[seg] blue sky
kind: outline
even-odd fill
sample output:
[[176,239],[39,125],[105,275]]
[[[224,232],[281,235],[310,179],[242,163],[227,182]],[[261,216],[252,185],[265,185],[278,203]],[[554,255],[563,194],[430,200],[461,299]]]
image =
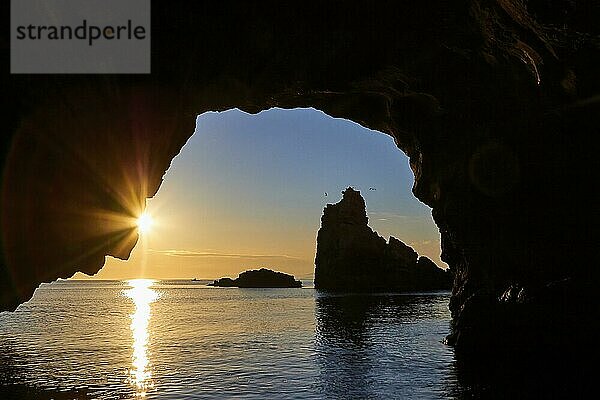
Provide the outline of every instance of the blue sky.
[[97,277],[112,278],[146,277],[157,278],[210,278],[233,275],[248,268],[265,266],[291,273],[301,277],[311,277],[314,267],[315,242],[323,206],[339,201],[343,189],[348,186],[359,189],[365,198],[371,227],[384,237],[395,236],[441,265],[439,258],[439,233],[433,222],[430,209],[415,199],[411,192],[413,177],[407,158],[395,145],[391,137],[342,119],[335,119],[315,109],[272,109],[253,115],[235,109],[224,112],[209,112],[197,117],[196,131],[173,161],[155,198],[149,200],[147,208],[155,220],[152,231],[136,247],[131,260],[126,262],[110,259]]

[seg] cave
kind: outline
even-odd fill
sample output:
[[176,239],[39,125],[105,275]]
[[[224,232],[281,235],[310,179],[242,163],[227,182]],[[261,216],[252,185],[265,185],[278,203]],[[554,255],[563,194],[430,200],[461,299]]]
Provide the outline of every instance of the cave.
[[131,221],[160,187],[163,174],[193,132],[196,114],[237,108],[253,114],[270,108],[312,107],[392,136],[400,149],[408,155],[415,179],[413,194],[430,207],[441,234],[442,257],[455,275],[450,309],[453,319],[449,342],[461,353],[481,353],[481,349],[528,349],[535,346],[573,345],[591,340],[599,312],[595,294],[599,276],[594,257],[597,247],[597,154],[595,142],[600,115],[599,45],[598,6],[561,1],[550,6],[537,1],[475,0],[458,4],[438,1],[425,4],[297,2],[289,5],[222,2],[152,1],[152,73],[147,75],[11,75],[3,62],[5,136],[2,140],[2,257],[0,265],[0,310],[12,310],[31,296],[37,285],[82,271],[91,275],[101,269],[106,255],[127,259],[138,238]]

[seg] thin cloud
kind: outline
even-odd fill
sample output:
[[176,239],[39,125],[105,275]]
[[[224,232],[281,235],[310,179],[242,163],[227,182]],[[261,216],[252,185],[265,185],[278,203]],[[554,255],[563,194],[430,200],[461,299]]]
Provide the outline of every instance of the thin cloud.
[[392,212],[368,212],[368,216],[375,220],[400,220],[408,222],[420,222],[426,220],[433,221],[431,214],[425,215],[407,215],[399,214]]
[[416,241],[408,243],[412,246],[427,245],[432,245],[430,244],[436,245],[440,245],[440,240],[423,240],[419,241]]
[[409,216],[403,215],[390,212],[369,212],[368,215],[372,217],[379,217],[378,220],[401,219],[405,219],[412,218]]
[[207,252],[203,252],[184,250],[172,249],[164,250],[148,249],[151,253],[174,257],[184,257],[207,258],[223,258],[246,259],[255,259],[278,258],[293,260],[303,260],[300,258],[287,255],[275,254],[271,255],[267,254],[247,254],[229,253]]

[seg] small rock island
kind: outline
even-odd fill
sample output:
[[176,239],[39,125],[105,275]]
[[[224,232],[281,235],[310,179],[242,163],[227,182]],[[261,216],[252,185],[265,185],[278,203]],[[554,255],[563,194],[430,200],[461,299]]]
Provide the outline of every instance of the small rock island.
[[453,274],[440,268],[426,256],[418,256],[417,251],[392,236],[388,242],[369,227],[365,202],[359,191],[349,187],[342,192],[342,200],[335,204],[328,204],[324,210],[317,238],[317,246],[315,262],[315,288],[330,291],[347,291],[370,292],[448,290],[452,288]]
[[208,284],[208,286],[225,287],[254,288],[298,288],[302,287],[301,281],[296,280],[294,276],[280,272],[269,270],[271,269],[262,268],[258,270],[250,270],[240,273],[237,279],[225,277]]

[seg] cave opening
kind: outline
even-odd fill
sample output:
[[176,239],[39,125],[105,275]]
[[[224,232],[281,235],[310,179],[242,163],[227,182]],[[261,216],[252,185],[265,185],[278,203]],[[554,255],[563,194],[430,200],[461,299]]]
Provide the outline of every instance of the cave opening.
[[[592,347],[598,313],[596,290],[599,280],[595,260],[598,232],[595,194],[590,183],[597,180],[597,147],[592,145],[599,124],[597,10],[577,6],[544,8],[541,1],[468,2],[462,5],[387,2],[340,8],[338,3],[297,4],[283,9],[217,2],[208,8],[203,2],[153,2],[155,22],[151,76],[5,75],[7,134],[1,141],[3,159],[2,240],[0,271],[0,310],[12,310],[30,298],[38,284],[69,276],[78,270],[93,274],[100,269],[107,254],[126,259],[138,235],[114,235],[93,212],[127,213],[104,184],[107,180],[120,189],[144,176],[149,187],[134,187],[132,192],[140,204],[155,191],[169,162],[189,138],[195,112],[239,108],[253,113],[274,106],[287,108],[313,106],[333,116],[346,118],[393,136],[411,160],[416,179],[415,196],[431,207],[442,238],[443,255],[456,275],[451,302],[453,341],[457,354],[480,355],[486,365],[499,365],[496,355],[509,354],[508,368],[498,367],[501,375],[521,363],[526,349],[552,355],[546,364],[562,365],[576,374],[580,356]],[[575,355],[570,362],[556,362],[557,347]],[[529,380],[536,368],[523,368],[522,378]],[[503,387],[520,387],[513,380]],[[554,381],[565,380],[561,372]]]
[[[244,270],[264,267],[288,273],[306,281],[313,280],[316,236],[324,206],[341,200],[340,192],[349,187],[359,190],[365,198],[370,227],[387,240],[391,236],[398,238],[443,268],[448,266],[440,260],[440,236],[431,216],[431,209],[417,200],[411,191],[414,180],[408,158],[395,144],[391,137],[344,119],[334,118],[313,108],[280,109],[274,108],[253,115],[234,108],[221,112],[207,112],[197,116],[194,133],[171,163],[155,196],[147,200],[146,212],[155,221],[148,232],[140,232],[140,239],[127,261],[107,256],[105,266],[92,278],[97,279],[153,278],[158,279],[216,279],[222,276],[235,276]],[[86,280],[86,275],[77,272],[73,278]]]
[[[411,190],[414,180],[408,157],[398,148],[392,137],[345,119],[335,118],[313,108],[269,109],[253,115],[237,109],[200,114],[196,120],[196,129],[165,172],[160,187],[134,222],[140,238],[126,261],[106,255],[104,267],[91,277],[78,272],[70,279],[41,285],[31,299],[14,311],[0,316],[0,348],[18,348],[24,355],[36,352],[48,333],[63,331],[46,349],[44,356],[32,360],[19,354],[9,361],[28,365],[21,373],[32,385],[42,391],[69,390],[74,384],[96,393],[83,382],[109,376],[106,386],[118,393],[142,395],[171,390],[163,382],[186,386],[175,377],[165,375],[171,366],[186,359],[181,373],[198,383],[191,389],[200,392],[215,385],[225,386],[225,393],[233,395],[240,380],[228,370],[222,372],[221,348],[242,349],[253,371],[252,378],[260,394],[263,371],[282,386],[322,393],[367,397],[384,387],[410,397],[423,389],[394,378],[406,373],[404,362],[396,362],[403,354],[377,362],[398,349],[398,338],[410,338],[410,356],[406,361],[410,366],[429,356],[445,367],[428,371],[427,379],[437,385],[448,378],[455,384],[451,347],[441,343],[449,328],[448,293],[332,295],[312,290],[278,291],[243,290],[214,292],[206,281],[261,267],[292,274],[310,288],[315,268],[316,237],[325,205],[341,201],[341,192],[349,186],[363,193],[370,227],[387,240],[393,235],[440,265],[440,236],[429,207],[415,198]],[[78,360],[79,346],[90,346],[90,354],[85,364],[74,361],[66,372],[64,358]],[[47,365],[71,378],[67,385],[47,375]],[[62,310],[58,317],[51,313],[43,328],[39,323],[41,309]],[[315,379],[296,379],[295,370],[307,371]],[[21,385],[20,377],[10,377],[8,385]],[[18,326],[30,326],[29,335],[21,335]],[[373,383],[364,380],[370,373],[379,377]],[[419,330],[425,325],[431,328],[425,335]],[[89,344],[92,335],[99,340]],[[385,331],[389,339],[378,334]]]

